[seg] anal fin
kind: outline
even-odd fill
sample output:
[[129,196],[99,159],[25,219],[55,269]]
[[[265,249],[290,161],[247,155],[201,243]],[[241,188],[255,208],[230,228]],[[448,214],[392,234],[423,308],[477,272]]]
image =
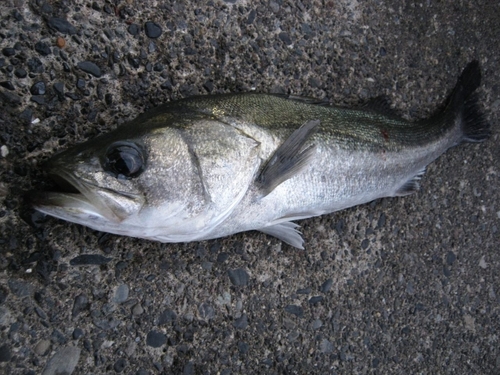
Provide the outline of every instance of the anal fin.
[[315,145],[311,145],[301,151],[304,145],[320,124],[319,119],[307,122],[293,132],[276,150],[262,170],[257,178],[257,182],[260,186],[264,196],[268,195],[271,192],[279,185],[290,178],[299,173],[306,168],[314,155]]
[[417,173],[414,177],[407,181],[398,189],[394,195],[395,196],[406,196],[414,193],[420,189],[420,181],[426,170],[425,166],[424,168]]
[[304,250],[303,244],[304,242],[300,232],[296,229],[300,226],[292,222],[283,222],[281,223],[257,229],[259,231],[277,238],[286,243],[292,246]]

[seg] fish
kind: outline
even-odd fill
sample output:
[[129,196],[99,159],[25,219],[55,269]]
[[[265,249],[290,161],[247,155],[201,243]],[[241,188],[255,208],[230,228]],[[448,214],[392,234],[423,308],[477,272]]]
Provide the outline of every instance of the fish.
[[59,187],[54,191],[35,192],[31,199],[34,208],[45,214],[105,232],[168,243],[199,241],[229,236],[236,233],[255,230],[277,238],[293,247],[304,249],[304,240],[295,221],[334,212],[382,198],[406,196],[417,191],[426,166],[450,148],[464,143],[485,141],[491,133],[490,126],[480,110],[476,91],[482,81],[479,62],[475,59],[465,67],[443,109],[427,119],[408,121],[397,115],[385,97],[378,97],[356,108],[342,108],[311,98],[250,92],[189,97],[163,104],[110,131],[55,155],[47,162],[46,170]]

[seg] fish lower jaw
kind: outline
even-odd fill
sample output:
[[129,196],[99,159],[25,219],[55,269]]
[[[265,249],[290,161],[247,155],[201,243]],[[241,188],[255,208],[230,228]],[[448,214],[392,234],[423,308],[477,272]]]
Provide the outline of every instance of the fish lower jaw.
[[90,218],[99,219],[105,219],[106,217],[90,202],[86,198],[83,194],[77,193],[68,193],[44,192],[32,197],[32,204],[35,209],[48,215],[73,222],[83,223],[85,225]]

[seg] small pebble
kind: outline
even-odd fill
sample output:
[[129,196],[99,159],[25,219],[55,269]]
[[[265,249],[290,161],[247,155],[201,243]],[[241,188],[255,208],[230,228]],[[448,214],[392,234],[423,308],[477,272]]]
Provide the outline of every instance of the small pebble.
[[70,346],[64,347],[58,349],[56,353],[47,363],[41,375],[51,375],[62,374],[69,375],[73,373],[80,357],[81,349],[75,347]]
[[304,312],[302,307],[297,305],[289,305],[284,308],[284,310],[288,313],[289,313],[298,317],[302,317]]
[[45,97],[42,95],[32,95],[30,99],[31,101],[36,103],[40,105],[45,105],[46,103]]
[[102,76],[102,72],[100,68],[94,63],[89,61],[78,62],[77,66],[79,69],[94,76],[98,78]]
[[116,373],[121,373],[125,368],[127,364],[127,362],[124,358],[120,358],[114,363],[113,368]]
[[455,262],[456,258],[456,256],[454,252],[450,251],[446,254],[446,263],[451,266]]
[[313,296],[315,297],[311,297],[308,302],[309,302],[309,304],[313,305],[322,301],[323,301],[324,297],[322,296]]
[[293,330],[287,335],[287,339],[291,342],[295,341],[298,337],[299,339],[300,334],[297,330]]
[[127,60],[130,65],[134,68],[136,69],[140,67],[140,62],[139,58],[138,58],[132,54],[130,54],[127,56]]
[[8,156],[9,152],[9,150],[7,146],[6,145],[2,145],[0,148],[0,152],[1,158],[2,156],[4,158]]
[[234,321],[233,326],[237,329],[241,330],[247,328],[248,324],[248,319],[247,314],[243,314],[242,316]]
[[201,303],[198,309],[201,319],[205,320],[206,321],[213,319],[215,316],[215,311],[211,304],[205,303]]
[[280,40],[281,40],[287,45],[291,45],[292,43],[292,41],[289,35],[285,32],[281,32],[279,35]]
[[47,354],[50,348],[50,341],[48,340],[42,340],[38,342],[34,349],[34,352],[38,355],[43,356]]
[[136,24],[130,24],[127,30],[130,34],[134,36],[139,34],[140,31],[140,27]]
[[74,317],[78,316],[81,312],[87,309],[89,305],[88,299],[84,294],[80,294],[75,298],[72,311],[72,316]]
[[160,325],[169,324],[173,322],[177,319],[177,315],[176,314],[173,310],[169,309],[167,309],[161,314],[158,320],[158,325]]
[[173,87],[172,83],[168,80],[164,82],[160,85],[161,89],[166,89],[170,91],[174,88]]
[[128,285],[124,284],[122,284],[117,287],[117,288],[114,295],[114,302],[120,304],[124,302],[128,299],[129,293],[129,289]]
[[21,298],[22,297],[26,297],[32,295],[34,287],[35,286],[30,283],[13,279],[9,279],[8,281],[8,285],[11,292],[16,296]]
[[10,349],[10,347],[6,344],[0,346],[0,362],[9,362],[12,356]]
[[71,35],[76,34],[76,28],[65,19],[62,18],[52,17],[47,21],[48,26],[52,29],[56,31],[58,31],[64,34],[69,34]]
[[97,319],[93,321],[93,324],[99,328],[106,331],[115,329],[122,322],[112,317],[111,318],[103,319]]
[[222,252],[217,255],[217,262],[219,263],[223,263],[229,258],[229,254],[226,252]]
[[151,53],[155,52],[157,49],[156,45],[153,41],[150,41],[149,45],[148,43],[148,52]]
[[[108,93],[106,94],[105,95],[105,101],[107,105],[109,105],[113,104],[113,98],[112,94]],[[150,281],[149,279],[148,281]],[[153,276],[154,278],[154,275]]]
[[146,35],[150,38],[158,38],[162,33],[162,28],[157,24],[151,21],[147,21],[145,24],[145,31]]
[[64,100],[64,83],[62,82],[55,82],[53,86],[54,90],[60,101]]
[[44,82],[42,81],[40,81],[35,83],[31,86],[30,91],[32,95],[44,95],[46,92],[46,87]]
[[245,354],[247,353],[249,349],[249,345],[245,342],[240,341],[239,343],[238,341],[238,349],[240,354]]
[[157,331],[152,330],[147,334],[146,343],[147,345],[155,348],[159,348],[165,344],[167,340],[166,336],[162,333]]
[[280,4],[279,6],[278,2],[274,1],[270,1],[269,4],[269,8],[273,11],[271,12],[278,13],[280,9]]
[[19,78],[25,78],[27,75],[27,71],[25,69],[21,68],[17,68],[14,72],[15,75]]
[[184,366],[183,371],[183,375],[194,375],[195,373],[194,363],[191,361],[190,361]]
[[57,37],[56,42],[56,46],[60,48],[64,48],[66,43],[65,39],[61,37]]
[[377,227],[380,228],[384,227],[386,222],[386,215],[383,213],[382,212],[379,218],[377,223]]
[[16,54],[16,50],[14,48],[6,47],[2,49],[2,52],[4,56],[9,57],[14,56]]
[[40,55],[45,56],[49,55],[52,52],[49,45],[44,42],[43,42],[40,41],[35,44],[35,49]]
[[320,319],[317,319],[313,321],[312,326],[313,329],[316,330],[322,327],[323,323]]
[[480,258],[479,265],[482,269],[486,269],[488,267],[487,263],[485,259],[485,256],[484,255]]
[[320,351],[325,354],[332,353],[334,348],[333,344],[328,340],[327,339],[323,339],[320,344]]
[[138,303],[134,305],[132,309],[132,314],[136,316],[143,314],[144,310],[141,304],[139,303]]
[[76,83],[76,87],[81,90],[85,89],[85,80],[81,78],[79,78]]
[[309,286],[308,288],[299,289],[295,292],[298,294],[310,294],[312,290]]
[[213,263],[208,261],[203,261],[201,265],[202,269],[203,269],[207,271],[211,271],[213,266]]
[[16,9],[14,9],[12,13],[13,16],[15,20],[19,22],[19,21],[23,21],[24,19],[24,18],[20,12]]
[[12,91],[16,89],[15,88],[11,81],[2,81],[1,83],[0,81],[0,86],[1,86],[7,89]]
[[209,80],[210,81],[206,81],[203,86],[209,93],[213,91],[214,87],[214,86],[213,82]]
[[79,328],[75,328],[73,331],[72,335],[73,339],[77,340],[84,336],[84,332],[83,330]]
[[46,314],[40,307],[36,306],[35,307],[35,311],[38,316],[42,319],[45,320],[47,319],[47,315]]
[[368,239],[364,239],[361,243],[361,245],[362,249],[366,250],[369,246],[369,241]]
[[54,329],[51,334],[50,337],[51,342],[55,344],[66,344],[68,340],[67,339],[63,333],[56,329]]
[[27,63],[28,69],[31,73],[43,73],[45,69],[43,64],[40,59],[36,57],[31,57],[33,58],[28,59]]
[[19,114],[19,118],[26,124],[31,124],[34,118],[33,112],[29,107],[27,108]]
[[252,9],[249,14],[247,18],[247,24],[252,24],[254,21],[256,17],[256,10],[254,9]]
[[249,280],[249,276],[247,272],[243,269],[241,268],[240,268],[232,270],[228,270],[228,273],[231,283],[236,286],[246,286]]
[[84,254],[76,257],[70,260],[70,265],[74,266],[87,265],[102,265],[107,263],[111,261],[112,259],[113,258],[108,258],[98,254]]
[[320,290],[321,292],[326,293],[330,290],[333,284],[333,280],[332,279],[328,279],[321,285]]
[[137,343],[134,341],[130,341],[124,351],[124,352],[128,357],[132,356],[135,352],[137,348]]

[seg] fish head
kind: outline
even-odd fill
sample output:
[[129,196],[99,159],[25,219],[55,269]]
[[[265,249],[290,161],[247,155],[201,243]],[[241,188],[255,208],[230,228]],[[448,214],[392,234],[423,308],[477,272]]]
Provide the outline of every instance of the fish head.
[[257,154],[258,142],[228,125],[210,118],[166,119],[162,116],[163,121],[153,118],[145,122],[135,121],[106,134],[76,146],[53,157],[46,165],[47,171],[63,191],[36,193],[32,201],[36,209],[52,216],[102,231],[165,242],[185,242],[205,237],[230,214],[245,194],[260,164]]

